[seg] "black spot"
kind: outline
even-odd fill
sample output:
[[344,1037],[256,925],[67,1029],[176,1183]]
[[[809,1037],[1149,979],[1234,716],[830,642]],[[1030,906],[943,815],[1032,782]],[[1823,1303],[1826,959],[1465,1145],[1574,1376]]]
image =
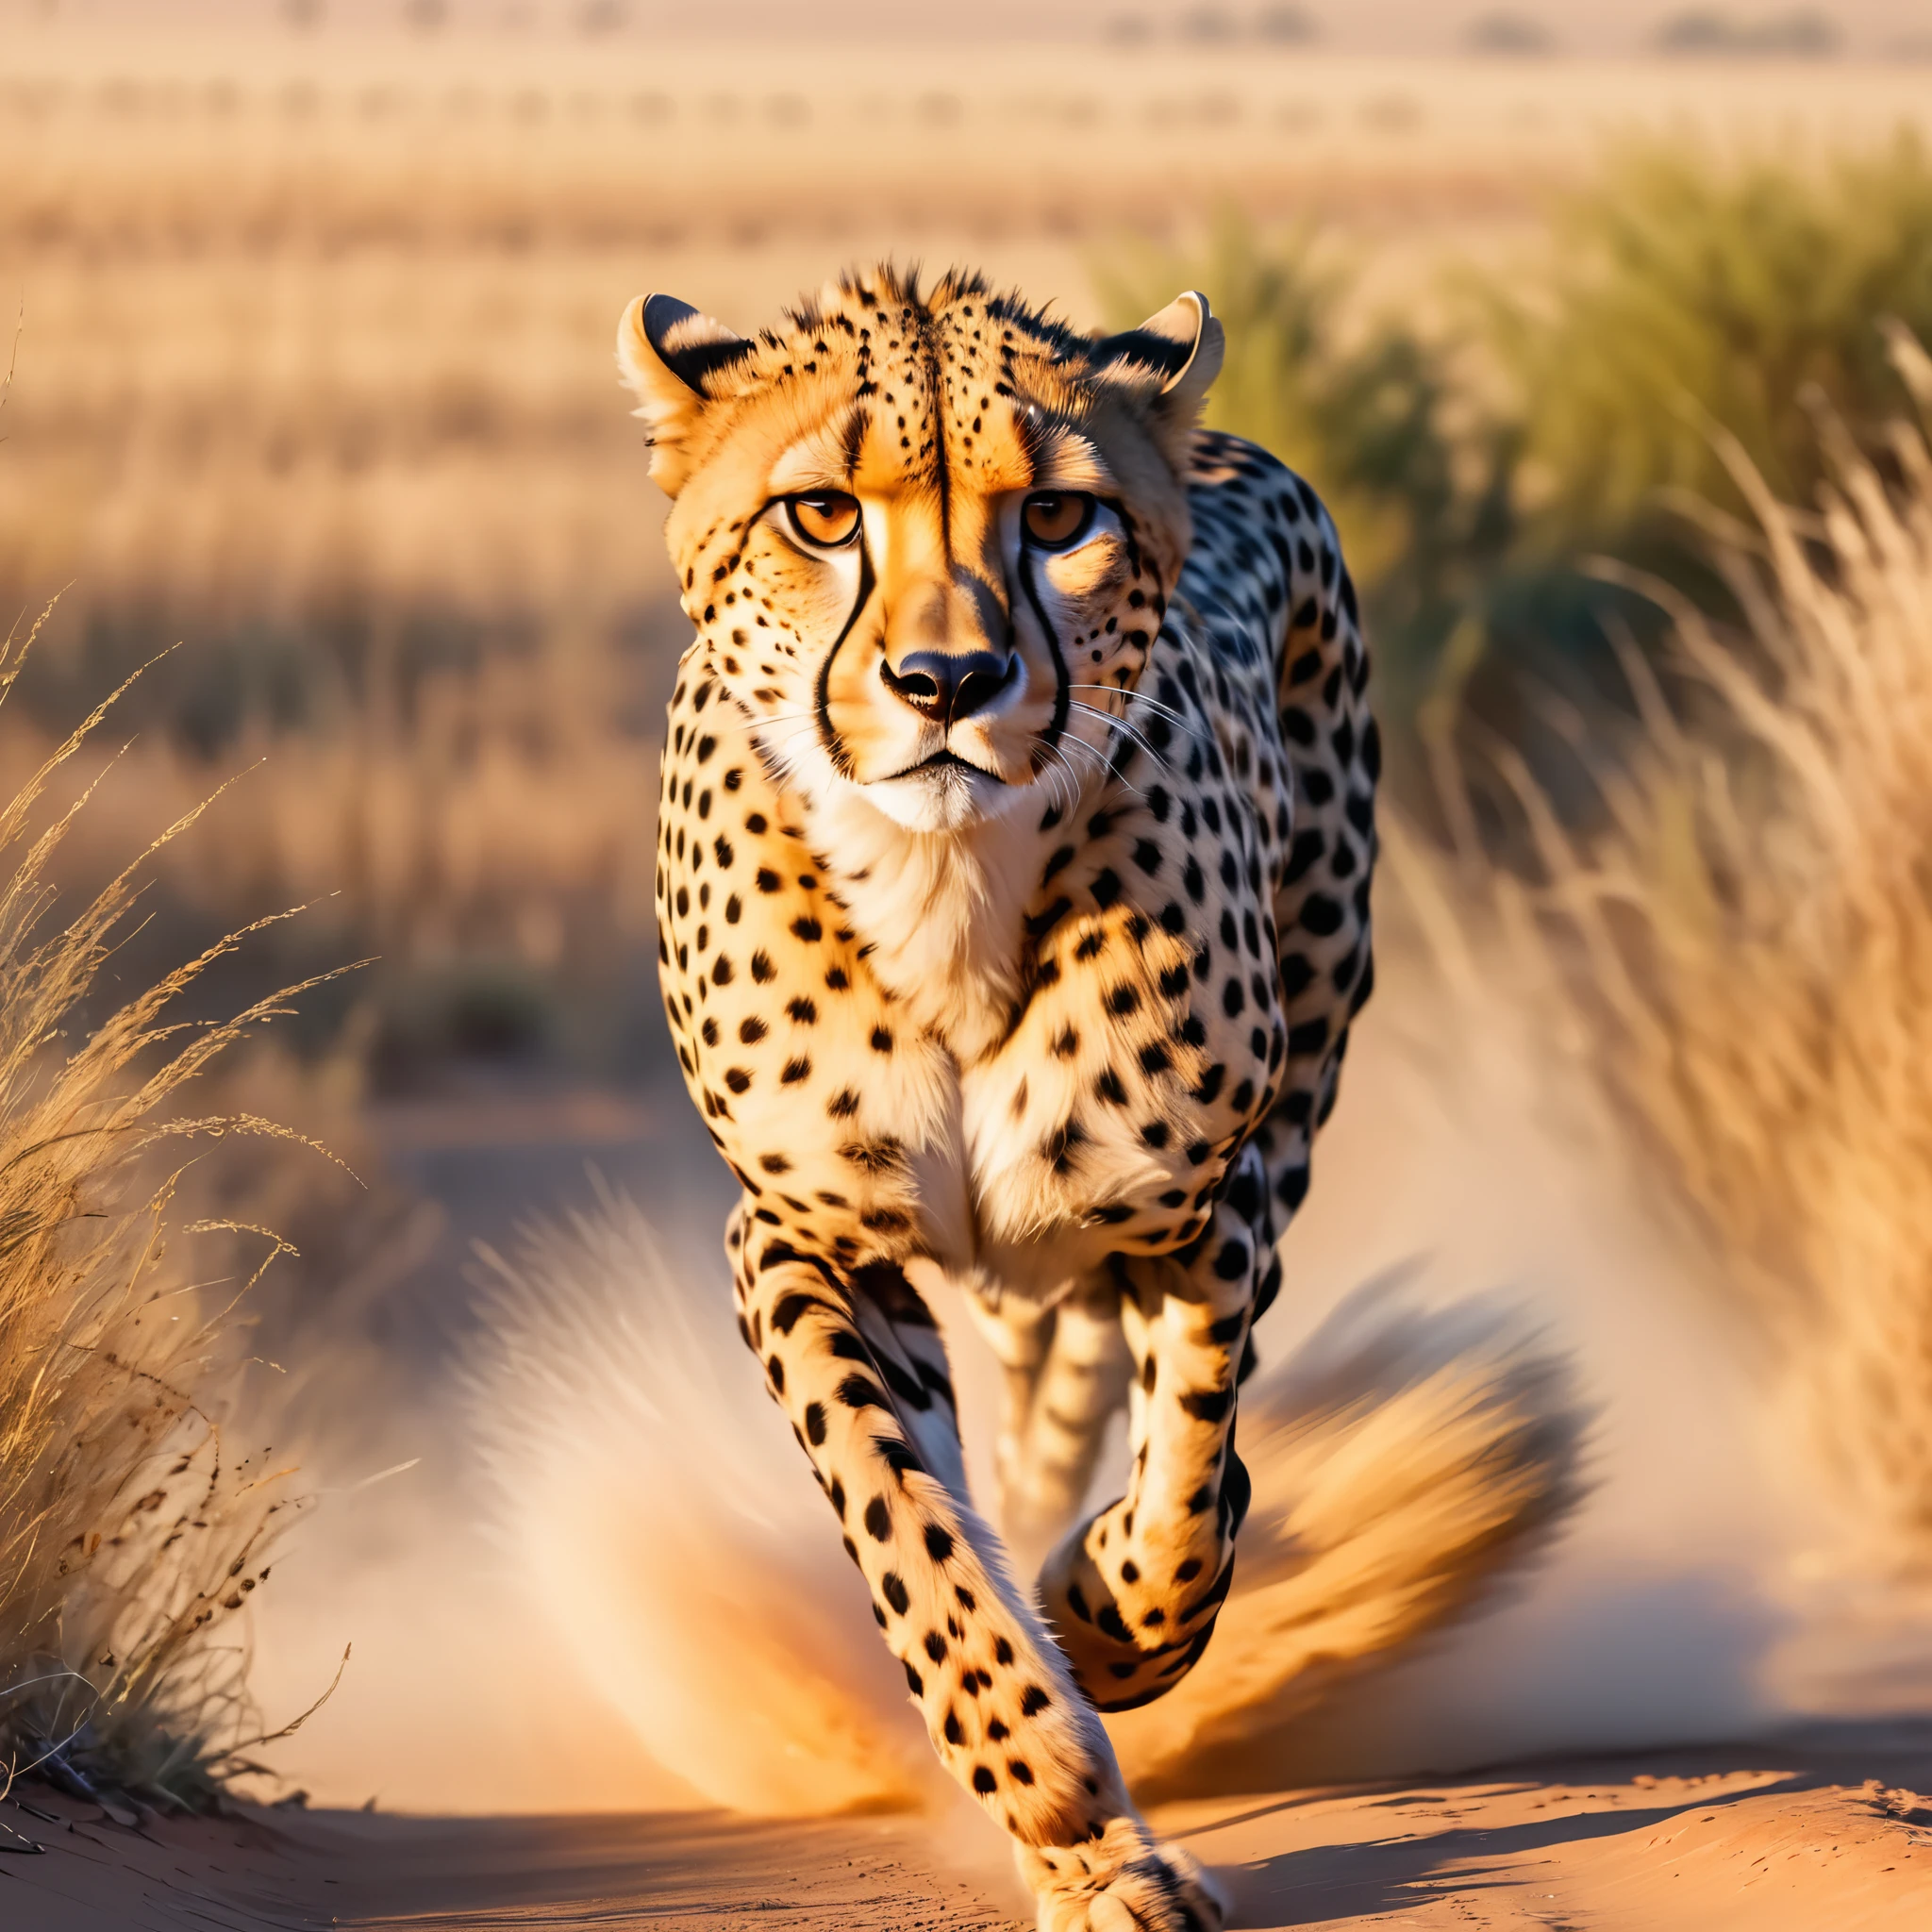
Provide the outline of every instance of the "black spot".
[[929,1524],[924,1527],[924,1540],[928,1554],[936,1562],[942,1562],[950,1558],[954,1546],[954,1540],[950,1532],[939,1524]]
[[802,1315],[809,1308],[826,1306],[816,1295],[795,1291],[782,1297],[774,1309],[770,1324],[778,1333],[789,1336]]
[[863,1518],[865,1527],[874,1540],[882,1542],[887,1541],[891,1535],[890,1512],[883,1496],[874,1496],[867,1505]]
[[1283,873],[1284,883],[1291,884],[1298,882],[1325,851],[1325,839],[1322,830],[1311,828],[1295,834]]
[[973,1783],[974,1790],[983,1795],[990,1795],[996,1790],[996,1777],[990,1768],[982,1765],[975,1767],[973,1775]]
[[1320,1052],[1326,1045],[1328,1034],[1328,1020],[1322,1015],[1294,1025],[1288,1034],[1288,1049],[1291,1054],[1301,1055]]
[[909,1592],[897,1573],[889,1571],[881,1578],[880,1588],[882,1592],[896,1614],[905,1615],[909,1607]]
[[[826,1418],[824,1408],[821,1403],[814,1401],[808,1405],[805,1414],[805,1425],[808,1441],[815,1446],[823,1444],[826,1434]],[[842,1501],[840,1510],[842,1516]]]
[[1300,923],[1305,929],[1318,936],[1329,936],[1339,930],[1343,921],[1343,908],[1338,901],[1324,894],[1317,892],[1308,894],[1303,902],[1300,911]]
[[1218,1424],[1224,1419],[1234,1401],[1234,1392],[1232,1389],[1183,1393],[1179,1399],[1181,1407],[1193,1419],[1209,1424]]
[[916,1698],[923,1698],[924,1690],[923,1678],[908,1660],[904,1665],[905,1674],[911,1694]]
[[1050,1698],[1044,1690],[1036,1685],[1028,1687],[1022,1695],[1021,1704],[1022,1713],[1030,1718],[1050,1707]]

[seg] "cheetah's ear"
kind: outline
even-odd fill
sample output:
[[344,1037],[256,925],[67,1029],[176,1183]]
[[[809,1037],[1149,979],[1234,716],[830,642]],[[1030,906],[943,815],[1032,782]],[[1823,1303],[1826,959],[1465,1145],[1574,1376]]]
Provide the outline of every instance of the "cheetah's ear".
[[674,497],[691,474],[685,448],[691,431],[708,405],[729,391],[729,373],[752,353],[755,345],[683,302],[663,294],[653,294],[632,301],[619,324],[616,351],[620,372],[641,402],[634,414],[646,423],[654,453],[650,474]]
[[1172,458],[1179,459],[1209,388],[1221,370],[1226,345],[1221,324],[1212,315],[1206,295],[1190,290],[1136,328],[1094,342],[1090,364],[1096,377],[1140,392],[1150,405],[1158,434]]

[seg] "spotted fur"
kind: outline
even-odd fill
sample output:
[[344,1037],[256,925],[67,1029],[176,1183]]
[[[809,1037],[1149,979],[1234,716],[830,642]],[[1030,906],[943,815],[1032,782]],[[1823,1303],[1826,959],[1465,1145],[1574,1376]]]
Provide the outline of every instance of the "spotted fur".
[[[1281,1283],[1275,1241],[1307,1191],[1311,1140],[1332,1107],[1350,1021],[1368,995],[1377,742],[1355,596],[1330,520],[1307,484],[1256,446],[1194,426],[1222,352],[1219,326],[1191,293],[1126,336],[1087,338],[958,274],[929,291],[884,267],[846,277],[751,340],[659,296],[631,307],[618,346],[675,505],[666,529],[696,638],[679,664],[663,758],[658,896],[664,1006],[693,1101],[743,1191],[727,1233],[742,1333],[808,1457],[941,1759],[1013,1837],[1045,1926],[1218,1926],[1223,1909],[1206,1877],[1140,1822],[1095,1713],[1157,1698],[1200,1660],[1229,1587],[1249,1483],[1234,1445],[1238,1386],[1254,1360],[1250,1331]],[[1050,1550],[1029,1593],[967,1494],[945,1352],[921,1289],[960,1282],[1008,1369],[999,1464],[1008,1526]],[[1073,1526],[1108,1415],[1126,1405],[1134,1465],[1126,1494]],[[787,503],[857,501],[850,542],[815,549]],[[1078,542],[1043,547],[1029,520],[1053,494],[1091,506]]]

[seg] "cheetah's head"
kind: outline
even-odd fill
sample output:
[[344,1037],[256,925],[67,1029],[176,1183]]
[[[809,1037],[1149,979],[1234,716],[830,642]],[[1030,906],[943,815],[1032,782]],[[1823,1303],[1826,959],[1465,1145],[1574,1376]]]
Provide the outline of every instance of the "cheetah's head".
[[675,500],[666,533],[689,612],[735,695],[749,709],[763,756],[810,795],[852,786],[898,823],[921,831],[958,828],[1102,763],[1145,663],[1191,538],[1181,473],[1188,437],[1223,357],[1223,335],[1203,296],[1189,291],[1133,331],[1100,339],[1080,334],[958,273],[922,295],[916,278],[886,268],[846,277],[749,340],[661,293],[634,301],[619,325],[618,358],[654,444],[652,474]]

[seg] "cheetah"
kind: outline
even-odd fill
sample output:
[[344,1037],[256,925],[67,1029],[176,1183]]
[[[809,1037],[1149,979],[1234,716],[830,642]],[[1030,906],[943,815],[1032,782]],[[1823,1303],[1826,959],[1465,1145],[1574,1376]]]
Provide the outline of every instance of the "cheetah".
[[[634,301],[620,321],[617,355],[671,505],[666,537],[696,637],[678,664],[663,750],[656,892],[663,1003],[692,1100],[742,1191],[725,1230],[741,1331],[811,1465],[940,1758],[1011,1838],[1044,1929],[1219,1927],[1225,1908],[1209,1876],[1137,1813],[1099,1717],[1156,1699],[1197,1665],[1228,1591],[1250,1482],[1234,1444],[1239,1386],[1255,1364],[1252,1331],[1282,1283],[1276,1241],[1308,1191],[1311,1141],[1332,1108],[1351,1021],[1371,992],[1370,899],[1379,750],[1357,603],[1333,524],[1308,485],[1256,445],[1197,425],[1224,342],[1206,298],[1191,291],[1132,331],[1093,338],[964,272],[933,284],[886,264],[845,275],[750,338],[662,293]],[[1007,1384],[996,1463],[1009,1545],[1045,1551],[1031,1592],[968,1491],[947,1357],[929,1305],[950,1280],[993,1341]],[[1124,1407],[1133,1458],[1125,1495],[1080,1521],[1106,1423]]]

